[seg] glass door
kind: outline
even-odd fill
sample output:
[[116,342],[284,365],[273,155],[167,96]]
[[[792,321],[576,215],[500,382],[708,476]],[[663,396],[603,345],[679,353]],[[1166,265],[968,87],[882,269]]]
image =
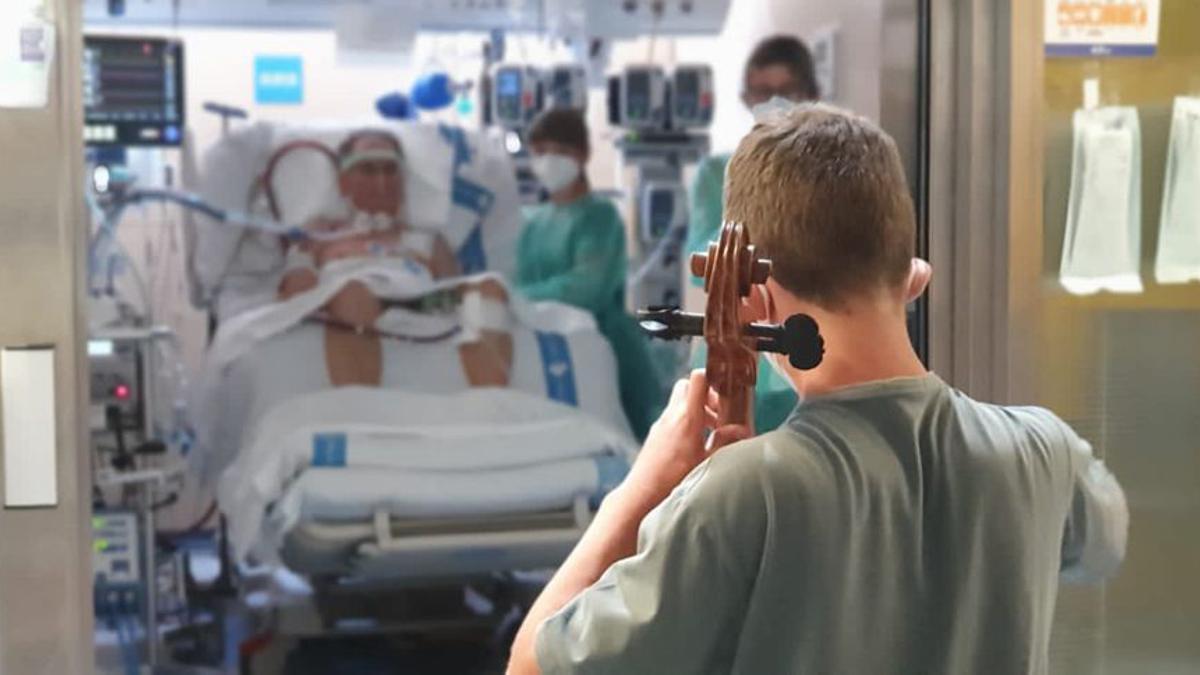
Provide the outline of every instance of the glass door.
[[[1011,174],[1041,169],[1041,214],[1031,211],[1026,224],[1017,205],[1012,228],[1027,231],[1028,252],[1010,251],[1010,274],[1027,294],[1010,317],[1013,329],[1024,333],[1010,348],[1009,363],[1024,375],[1013,379],[1012,399],[1051,407],[1090,441],[1124,485],[1132,514],[1127,562],[1115,580],[1102,588],[1061,587],[1052,645],[1052,673],[1200,673],[1200,88],[1200,3],[1194,0],[1057,2],[1044,0],[1046,30],[1038,66],[1026,72],[1014,67],[1015,78],[1032,78],[1025,90],[1040,98],[1040,167],[1012,165]],[[1162,11],[1156,46],[1115,44],[1073,47],[1061,44],[1063,21],[1100,36],[1121,22],[1151,35],[1154,5]]]

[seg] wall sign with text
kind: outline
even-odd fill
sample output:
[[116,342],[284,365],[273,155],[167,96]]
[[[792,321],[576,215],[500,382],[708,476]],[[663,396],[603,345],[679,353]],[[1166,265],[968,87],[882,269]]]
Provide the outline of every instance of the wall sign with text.
[[255,57],[254,66],[254,90],[256,104],[298,105],[303,103],[304,88],[303,83],[303,62],[300,56],[266,56],[260,55]]
[[1161,12],[1161,0],[1045,0],[1045,43],[1047,56],[1078,57],[1134,56],[1151,56],[1155,54],[1158,41]]

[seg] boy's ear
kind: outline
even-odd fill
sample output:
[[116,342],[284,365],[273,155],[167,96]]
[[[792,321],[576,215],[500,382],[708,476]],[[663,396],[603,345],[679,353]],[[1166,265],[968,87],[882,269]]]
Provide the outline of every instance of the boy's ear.
[[771,304],[768,295],[768,291],[765,285],[754,285],[748,296],[744,299],[740,314],[741,321],[756,322],[769,321],[769,311]]
[[905,303],[911,303],[924,294],[932,278],[933,271],[929,262],[919,258],[913,258],[911,262],[909,275],[906,290]]

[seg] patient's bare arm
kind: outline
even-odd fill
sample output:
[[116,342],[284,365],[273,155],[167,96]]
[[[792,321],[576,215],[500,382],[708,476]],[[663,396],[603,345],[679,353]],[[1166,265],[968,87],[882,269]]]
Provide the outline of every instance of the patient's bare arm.
[[429,262],[429,266],[434,278],[439,279],[456,277],[461,275],[461,268],[457,258],[446,240],[439,234],[435,239],[431,258]]
[[[302,267],[285,271],[278,288],[278,296],[280,300],[287,300],[296,295],[309,291],[317,285],[319,280],[316,270]],[[305,253],[311,253],[311,246],[306,243],[296,243],[290,245],[297,247]]]
[[[483,330],[478,341],[464,343],[459,347],[460,359],[464,372],[472,387],[504,387],[509,385],[514,348],[512,336],[507,331],[493,330]],[[458,260],[444,238],[439,235],[436,239],[430,266],[435,278],[448,278],[462,275]],[[508,304],[508,295],[503,285],[490,278],[482,281],[463,283],[458,289],[460,296],[477,291],[485,300]]]
[[287,300],[296,295],[309,291],[317,285],[318,281],[317,274],[311,269],[294,269],[284,274],[279,286],[278,293],[279,300]]

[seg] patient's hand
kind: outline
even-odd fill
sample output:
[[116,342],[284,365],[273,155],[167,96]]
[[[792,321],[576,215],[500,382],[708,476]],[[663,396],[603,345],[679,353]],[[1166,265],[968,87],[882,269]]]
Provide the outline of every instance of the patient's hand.
[[306,269],[296,269],[285,274],[281,280],[279,288],[279,299],[286,300],[301,293],[306,292],[318,285],[318,277],[312,270]]

